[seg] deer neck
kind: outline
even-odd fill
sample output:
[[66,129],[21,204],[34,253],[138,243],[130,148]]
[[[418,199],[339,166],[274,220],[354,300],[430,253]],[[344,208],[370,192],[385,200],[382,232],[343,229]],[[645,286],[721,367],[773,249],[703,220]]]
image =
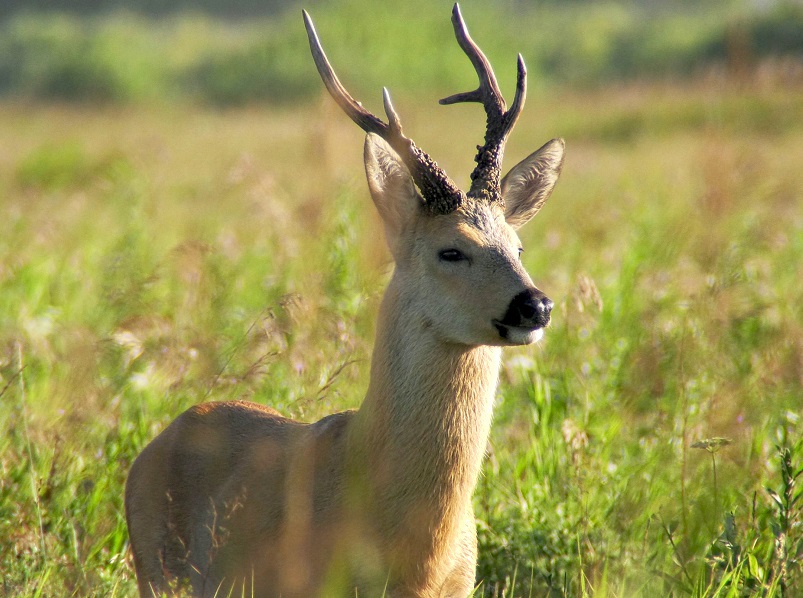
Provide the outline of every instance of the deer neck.
[[396,271],[382,302],[372,363],[370,385],[364,402],[356,416],[351,439],[367,474],[367,480],[376,509],[391,519],[391,526],[404,526],[406,517],[416,519],[406,522],[425,530],[449,525],[451,515],[468,508],[485,450],[490,426],[493,399],[498,379],[500,351],[497,347],[459,345],[438,340],[417,310],[413,298],[404,291],[410,287]]

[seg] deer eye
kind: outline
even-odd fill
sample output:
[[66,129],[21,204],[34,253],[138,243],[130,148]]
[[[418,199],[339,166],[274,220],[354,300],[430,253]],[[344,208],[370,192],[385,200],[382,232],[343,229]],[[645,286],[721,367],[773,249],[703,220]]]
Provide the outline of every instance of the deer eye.
[[447,249],[439,252],[439,258],[443,261],[454,262],[461,261],[467,259],[463,253],[456,249]]

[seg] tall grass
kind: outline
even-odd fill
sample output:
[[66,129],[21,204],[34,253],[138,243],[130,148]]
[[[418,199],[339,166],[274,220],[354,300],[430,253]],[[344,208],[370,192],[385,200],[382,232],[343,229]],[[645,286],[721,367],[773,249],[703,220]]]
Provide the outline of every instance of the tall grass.
[[[221,26],[200,17],[166,22],[162,29],[133,17],[89,24],[62,16],[44,24],[19,18],[5,23],[0,43],[39,48],[60,65],[26,58],[1,76],[29,73],[13,89],[41,98],[57,72],[73,85],[99,84],[65,97],[112,98],[106,104],[30,104],[7,100],[0,107],[0,499],[0,566],[3,594],[17,596],[132,596],[135,590],[122,511],[122,488],[130,463],[149,440],[183,409],[202,400],[251,399],[307,420],[359,404],[366,385],[375,314],[390,264],[361,174],[359,131],[326,100],[271,107],[212,108],[143,98],[182,96],[174,73],[190,77],[248,61],[261,29]],[[480,549],[477,596],[796,596],[802,591],[803,523],[800,500],[803,319],[801,311],[803,102],[799,87],[754,81],[735,71],[731,80],[615,85],[600,90],[536,89],[507,149],[509,166],[553,136],[565,136],[569,157],[554,197],[523,233],[525,266],[556,303],[553,324],[541,346],[506,351],[489,454],[476,496]],[[317,22],[333,60],[371,91],[390,79],[411,92],[399,102],[408,132],[464,185],[483,124],[476,106],[437,108],[433,100],[441,83],[447,93],[468,87],[470,72],[452,41],[424,17],[414,63],[399,68],[358,50],[354,62],[335,58],[378,43],[375,34],[399,44],[401,25],[380,18],[375,31],[343,39],[346,19],[322,7]],[[493,19],[470,21],[475,38],[502,41],[488,50],[496,64],[509,53]],[[303,45],[294,13],[292,35],[276,27],[276,47]],[[142,65],[158,57],[165,71],[137,67],[128,49],[141,48]],[[98,38],[120,51],[121,75],[106,49],[94,51]],[[134,22],[130,38],[100,32]],[[594,29],[585,42],[602,47],[607,34]],[[75,78],[73,66],[102,75]],[[199,37],[212,53],[198,61]],[[548,38],[565,30],[537,27]],[[304,86],[317,80],[307,64]],[[619,12],[624,32],[631,15]]]
[[[801,304],[800,122],[800,94],[773,90],[628,88],[600,94],[589,109],[587,94],[566,92],[533,100],[507,151],[511,162],[554,134],[567,131],[568,162],[554,198],[524,233],[526,266],[557,303],[554,322],[541,346],[506,352],[490,452],[476,497],[480,539],[479,593],[498,596],[794,595],[800,591],[801,518],[799,496],[802,332]],[[103,109],[3,107],[0,152],[0,427],[0,564],[5,595],[132,595],[134,588],[121,505],[124,477],[137,452],[180,411],[198,401],[243,398],[264,402],[305,420],[358,404],[366,385],[374,316],[389,264],[360,172],[358,132],[328,104],[292,110]],[[456,175],[468,172],[481,125],[465,127],[477,110],[443,108],[436,120],[427,112],[410,115],[414,135]],[[660,112],[668,97],[683,108],[674,120]],[[775,128],[758,126],[764,114],[778,114]],[[691,124],[683,115],[687,110],[701,116]]]

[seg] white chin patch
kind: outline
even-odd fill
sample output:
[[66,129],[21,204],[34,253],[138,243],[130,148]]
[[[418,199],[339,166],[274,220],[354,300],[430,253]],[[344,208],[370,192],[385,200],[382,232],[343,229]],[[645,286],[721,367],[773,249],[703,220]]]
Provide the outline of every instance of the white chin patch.
[[532,329],[518,328],[512,327],[508,329],[507,340],[512,344],[516,344],[523,345],[535,343],[541,340],[544,335],[544,328]]

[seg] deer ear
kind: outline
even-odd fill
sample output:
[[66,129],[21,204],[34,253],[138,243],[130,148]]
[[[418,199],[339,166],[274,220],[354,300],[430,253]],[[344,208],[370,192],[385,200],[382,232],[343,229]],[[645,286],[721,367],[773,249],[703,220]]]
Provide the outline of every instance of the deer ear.
[[423,205],[423,201],[416,189],[409,171],[395,151],[381,138],[374,134],[367,134],[364,146],[364,160],[368,184],[373,200],[385,226],[388,243],[392,250],[405,224],[411,220],[418,209]]
[[556,183],[562,167],[565,145],[563,139],[553,139],[512,168],[501,182],[501,191],[505,204],[505,217],[509,225],[515,229],[526,223],[539,211],[550,195]]

